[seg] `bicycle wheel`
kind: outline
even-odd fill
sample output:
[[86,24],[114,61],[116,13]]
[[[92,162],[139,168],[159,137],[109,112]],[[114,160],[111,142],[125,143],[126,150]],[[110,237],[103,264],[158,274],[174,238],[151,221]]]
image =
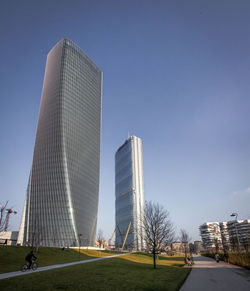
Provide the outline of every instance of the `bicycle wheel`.
[[27,264],[25,264],[21,267],[21,271],[25,272],[25,270],[26,272],[28,268]]
[[32,269],[34,272],[37,268],[37,264],[34,262],[32,265]]

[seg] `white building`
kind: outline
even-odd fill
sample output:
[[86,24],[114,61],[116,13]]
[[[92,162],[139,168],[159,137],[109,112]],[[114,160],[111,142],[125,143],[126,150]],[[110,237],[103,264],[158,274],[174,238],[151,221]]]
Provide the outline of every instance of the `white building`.
[[231,248],[230,243],[230,239],[228,229],[228,222],[220,222],[219,224],[220,228],[221,236],[222,243],[224,250],[229,251]]
[[19,231],[2,231],[4,232],[0,232],[0,245],[15,245],[17,244],[18,232]]
[[223,222],[217,223],[219,222],[207,222],[200,226],[200,234],[202,239],[203,247],[208,250],[214,249],[212,250],[220,249],[226,251],[249,251],[250,247],[250,220],[232,220],[234,221]]
[[200,226],[200,234],[202,239],[203,247],[206,249],[216,249],[221,248],[222,244],[222,241],[220,229],[219,222],[206,222]]
[[141,225],[144,214],[145,199],[144,198],[144,187],[143,166],[142,143],[141,139],[135,136],[130,136],[125,142],[117,151],[115,157],[115,191],[116,203],[115,201],[116,209],[116,247],[122,247],[130,222],[131,225],[124,248],[139,249],[143,249],[143,238]]
[[232,221],[228,221],[227,224],[231,249],[235,251],[239,249],[238,248],[242,251],[247,250],[245,251],[249,251],[250,247],[250,220],[234,220]]

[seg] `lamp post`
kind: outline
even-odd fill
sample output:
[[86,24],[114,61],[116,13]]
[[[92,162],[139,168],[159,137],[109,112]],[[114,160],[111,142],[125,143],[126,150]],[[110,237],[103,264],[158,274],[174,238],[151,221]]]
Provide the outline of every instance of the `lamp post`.
[[235,217],[235,224],[234,222],[236,234],[238,246],[238,251],[240,254],[240,243],[239,239],[238,232],[236,225],[236,223],[238,215],[237,213],[233,213],[232,212],[231,217]]
[[83,234],[78,234],[78,238],[79,250],[79,262],[80,260],[80,238],[82,235]]

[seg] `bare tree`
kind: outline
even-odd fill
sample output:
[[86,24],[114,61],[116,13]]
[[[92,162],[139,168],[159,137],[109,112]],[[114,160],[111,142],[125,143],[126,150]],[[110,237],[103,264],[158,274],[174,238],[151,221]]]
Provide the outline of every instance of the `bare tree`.
[[105,245],[105,241],[103,233],[104,232],[100,229],[99,229],[97,237],[97,243],[100,249],[102,245]]
[[174,231],[173,224],[169,217],[169,212],[157,203],[155,203],[151,202],[146,202],[146,205],[144,213],[144,217],[142,223],[142,232],[144,243],[145,241],[146,248],[149,252],[153,254],[154,269],[156,267],[156,257],[166,246],[168,244],[172,242],[174,235]]
[[180,239],[182,244],[184,248],[185,256],[185,260],[187,260],[188,245],[191,239],[191,238],[185,229],[181,229],[180,232]]

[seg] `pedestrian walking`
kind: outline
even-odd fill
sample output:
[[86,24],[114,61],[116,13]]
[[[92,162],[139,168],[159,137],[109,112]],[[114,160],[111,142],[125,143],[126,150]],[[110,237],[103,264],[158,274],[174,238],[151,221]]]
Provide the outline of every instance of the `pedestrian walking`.
[[191,265],[195,264],[194,263],[194,260],[192,254],[191,256]]
[[215,255],[215,259],[218,264],[219,262],[219,254],[217,252]]
[[229,256],[227,252],[225,252],[224,257],[224,261],[227,263],[229,263]]

